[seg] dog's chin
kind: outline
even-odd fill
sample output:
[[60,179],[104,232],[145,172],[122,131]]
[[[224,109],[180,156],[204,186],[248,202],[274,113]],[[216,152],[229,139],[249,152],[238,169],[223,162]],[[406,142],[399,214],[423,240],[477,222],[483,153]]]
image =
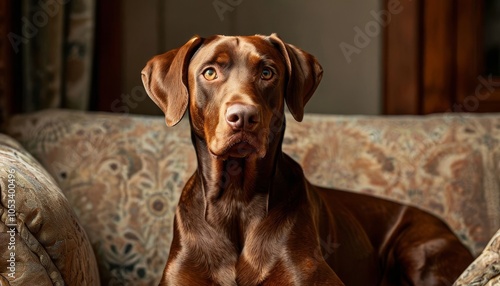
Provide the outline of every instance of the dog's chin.
[[262,147],[265,146],[260,141],[253,137],[249,138],[242,136],[236,136],[228,140],[225,140],[223,145],[218,148],[210,149],[210,153],[218,159],[225,160],[232,158],[241,159],[259,159],[264,157],[266,153],[266,148]]
[[238,158],[245,158],[251,156],[251,155],[256,153],[257,150],[250,144],[246,142],[239,142],[227,150],[225,153],[227,157]]

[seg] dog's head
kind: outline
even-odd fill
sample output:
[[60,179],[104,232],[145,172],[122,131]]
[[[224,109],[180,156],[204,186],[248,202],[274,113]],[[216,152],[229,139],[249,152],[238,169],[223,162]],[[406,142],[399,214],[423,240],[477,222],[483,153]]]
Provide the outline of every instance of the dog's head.
[[237,37],[215,36],[205,39],[196,36],[179,48],[157,56],[150,60],[142,72],[142,80],[148,94],[165,114],[167,126],[173,126],[179,122],[189,106],[192,130],[205,141],[211,154],[221,158],[233,157],[240,158],[250,156],[265,157],[270,137],[276,138],[272,132],[281,132],[284,118],[284,101],[296,120],[301,121],[304,113],[304,107],[314,92],[322,77],[322,68],[313,56],[289,44],[285,43],[274,34],[270,36],[241,36]]

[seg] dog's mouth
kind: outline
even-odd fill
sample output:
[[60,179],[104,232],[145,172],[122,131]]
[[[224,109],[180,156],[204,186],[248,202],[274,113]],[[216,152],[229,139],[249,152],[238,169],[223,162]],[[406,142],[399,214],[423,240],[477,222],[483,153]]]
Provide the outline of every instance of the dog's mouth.
[[256,148],[247,142],[243,141],[242,141],[229,148],[226,153],[228,157],[239,158],[244,158],[250,155],[251,154],[256,152]]
[[239,132],[234,134],[224,141],[219,148],[210,149],[211,153],[218,158],[225,160],[229,158],[248,158],[254,156],[261,158],[265,156],[266,151],[261,141],[255,136],[251,134],[244,132]]

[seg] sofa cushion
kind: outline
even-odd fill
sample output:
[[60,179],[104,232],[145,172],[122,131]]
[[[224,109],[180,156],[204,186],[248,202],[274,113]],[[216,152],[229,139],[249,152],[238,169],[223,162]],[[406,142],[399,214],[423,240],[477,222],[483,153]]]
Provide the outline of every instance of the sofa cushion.
[[53,179],[34,158],[25,151],[17,142],[5,135],[0,134],[0,171],[2,180],[0,182],[1,195],[0,216],[0,243],[1,247],[0,274],[0,285],[99,285],[98,269],[93,251],[86,235],[69,203]]

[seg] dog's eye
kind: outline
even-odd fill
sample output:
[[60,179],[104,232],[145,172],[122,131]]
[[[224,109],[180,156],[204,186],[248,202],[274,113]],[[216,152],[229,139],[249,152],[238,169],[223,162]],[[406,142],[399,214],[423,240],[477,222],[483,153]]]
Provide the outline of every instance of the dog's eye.
[[273,73],[271,69],[267,68],[265,68],[262,70],[261,77],[264,80],[268,80],[272,78],[273,77]]
[[216,79],[217,77],[217,73],[214,68],[207,68],[203,73],[203,75],[205,79],[210,81]]

